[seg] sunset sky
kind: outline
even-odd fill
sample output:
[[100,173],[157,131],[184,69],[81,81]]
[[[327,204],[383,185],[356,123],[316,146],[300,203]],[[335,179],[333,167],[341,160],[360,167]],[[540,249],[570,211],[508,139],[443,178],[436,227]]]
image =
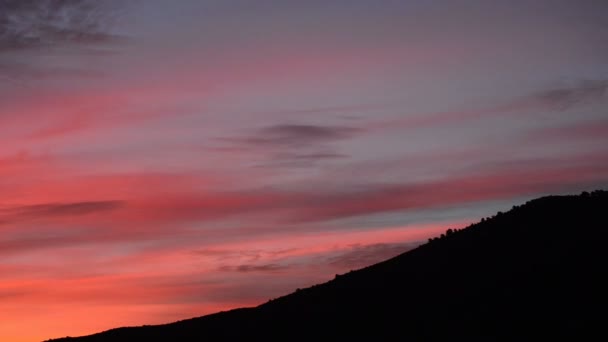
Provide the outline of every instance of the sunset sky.
[[400,253],[451,227],[460,227],[537,196],[578,192],[608,187],[608,0],[411,1],[125,0],[0,0],[0,342],[32,342],[54,337],[87,334],[119,326],[164,323],[242,306],[252,306]]

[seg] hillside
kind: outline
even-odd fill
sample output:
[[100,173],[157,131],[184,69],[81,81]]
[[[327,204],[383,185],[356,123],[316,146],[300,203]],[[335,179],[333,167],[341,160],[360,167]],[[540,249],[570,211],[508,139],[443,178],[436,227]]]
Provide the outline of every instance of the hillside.
[[472,341],[576,339],[584,340],[594,332],[604,334],[607,279],[608,191],[596,191],[576,196],[552,196],[536,199],[460,230],[451,230],[445,235],[389,260],[339,276],[329,282],[298,291],[254,308],[240,309],[164,325],[116,329],[85,337],[57,339],[53,341],[87,342],[100,341],[203,341],[272,340],[305,341],[334,339],[339,340],[404,340],[417,341],[440,340]]

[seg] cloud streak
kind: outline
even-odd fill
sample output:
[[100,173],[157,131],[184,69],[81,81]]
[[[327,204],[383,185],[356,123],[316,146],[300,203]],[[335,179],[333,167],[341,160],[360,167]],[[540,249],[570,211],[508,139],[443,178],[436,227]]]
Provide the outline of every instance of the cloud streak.
[[267,145],[290,146],[297,146],[335,141],[350,138],[359,130],[351,127],[329,126],[302,124],[282,124],[263,128],[257,131],[255,136],[244,139],[244,142],[255,144]]
[[573,106],[587,102],[599,101],[608,99],[608,80],[585,80],[574,86],[551,89],[540,92],[530,98],[535,99],[541,104],[545,104],[554,109],[559,110],[564,110]]
[[329,257],[328,260],[329,264],[340,268],[341,269],[349,269],[353,270],[368,266],[394,257],[403,253],[415,247],[420,243],[416,242],[411,242],[409,243],[384,243],[365,245],[358,244],[354,245],[349,249],[337,255]]
[[264,273],[269,272],[279,272],[284,270],[288,268],[288,266],[284,265],[275,264],[271,263],[272,264],[268,264],[254,265],[246,264],[234,266],[224,266],[220,267],[220,271],[239,272],[243,273],[256,272],[260,272]]
[[608,80],[584,80],[568,86],[560,87],[553,87],[514,98],[508,101],[496,105],[469,110],[453,110],[420,114],[409,116],[399,119],[395,119],[384,122],[371,123],[371,128],[375,130],[416,129],[454,124],[462,125],[473,120],[486,119],[508,116],[513,116],[517,117],[533,115],[538,115],[547,111],[565,111],[574,107],[586,104],[596,104],[608,100]]
[[347,126],[341,126],[306,124],[278,124],[257,129],[249,136],[221,139],[231,145],[230,150],[237,151],[259,151],[266,156],[266,160],[257,166],[270,167],[308,167],[315,166],[320,162],[348,158],[349,155],[338,151],[332,145],[337,142],[346,141],[354,138],[364,130]]
[[244,305],[253,305],[397,254],[445,230],[544,194],[588,191],[608,185],[606,130],[606,55],[605,4],[595,1],[518,1],[514,3],[450,2],[449,9],[434,2],[398,1],[380,5],[367,1],[338,2],[282,2],[267,6],[239,0],[231,2],[185,1],[0,0],[0,231],[0,313],[0,341],[29,342],[62,335],[90,333],[115,326],[160,323]]
[[3,211],[15,216],[30,218],[61,216],[75,216],[118,209],[124,204],[120,201],[99,201],[97,202],[58,203],[30,205],[5,209]]

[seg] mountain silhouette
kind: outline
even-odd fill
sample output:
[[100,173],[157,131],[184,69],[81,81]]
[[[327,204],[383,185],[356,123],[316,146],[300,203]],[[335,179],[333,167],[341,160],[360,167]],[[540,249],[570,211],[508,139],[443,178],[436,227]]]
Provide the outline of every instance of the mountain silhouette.
[[461,229],[449,229],[440,237],[389,260],[355,271],[340,275],[331,281],[295,292],[253,308],[238,309],[163,325],[121,328],[83,337],[57,339],[52,341],[88,342],[99,341],[258,341],[271,340],[294,341],[334,340],[407,341],[463,341],[582,340],[606,340],[607,279],[608,192],[599,190],[575,196],[549,196],[536,199]]

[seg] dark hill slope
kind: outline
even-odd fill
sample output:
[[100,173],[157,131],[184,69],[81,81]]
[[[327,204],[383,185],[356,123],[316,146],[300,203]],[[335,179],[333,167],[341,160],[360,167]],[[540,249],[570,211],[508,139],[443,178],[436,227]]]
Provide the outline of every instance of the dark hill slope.
[[252,341],[275,340],[297,341],[366,339],[376,341],[401,340],[418,341],[439,340],[472,341],[573,339],[584,340],[593,333],[601,333],[595,340],[607,340],[603,328],[608,326],[606,311],[607,276],[608,192],[597,191],[579,196],[553,196],[536,199],[461,230],[456,231],[389,260],[363,269],[339,276],[332,281],[295,292],[254,308],[234,310],[165,325],[116,329],[80,338],[55,340],[84,342],[103,341]]

